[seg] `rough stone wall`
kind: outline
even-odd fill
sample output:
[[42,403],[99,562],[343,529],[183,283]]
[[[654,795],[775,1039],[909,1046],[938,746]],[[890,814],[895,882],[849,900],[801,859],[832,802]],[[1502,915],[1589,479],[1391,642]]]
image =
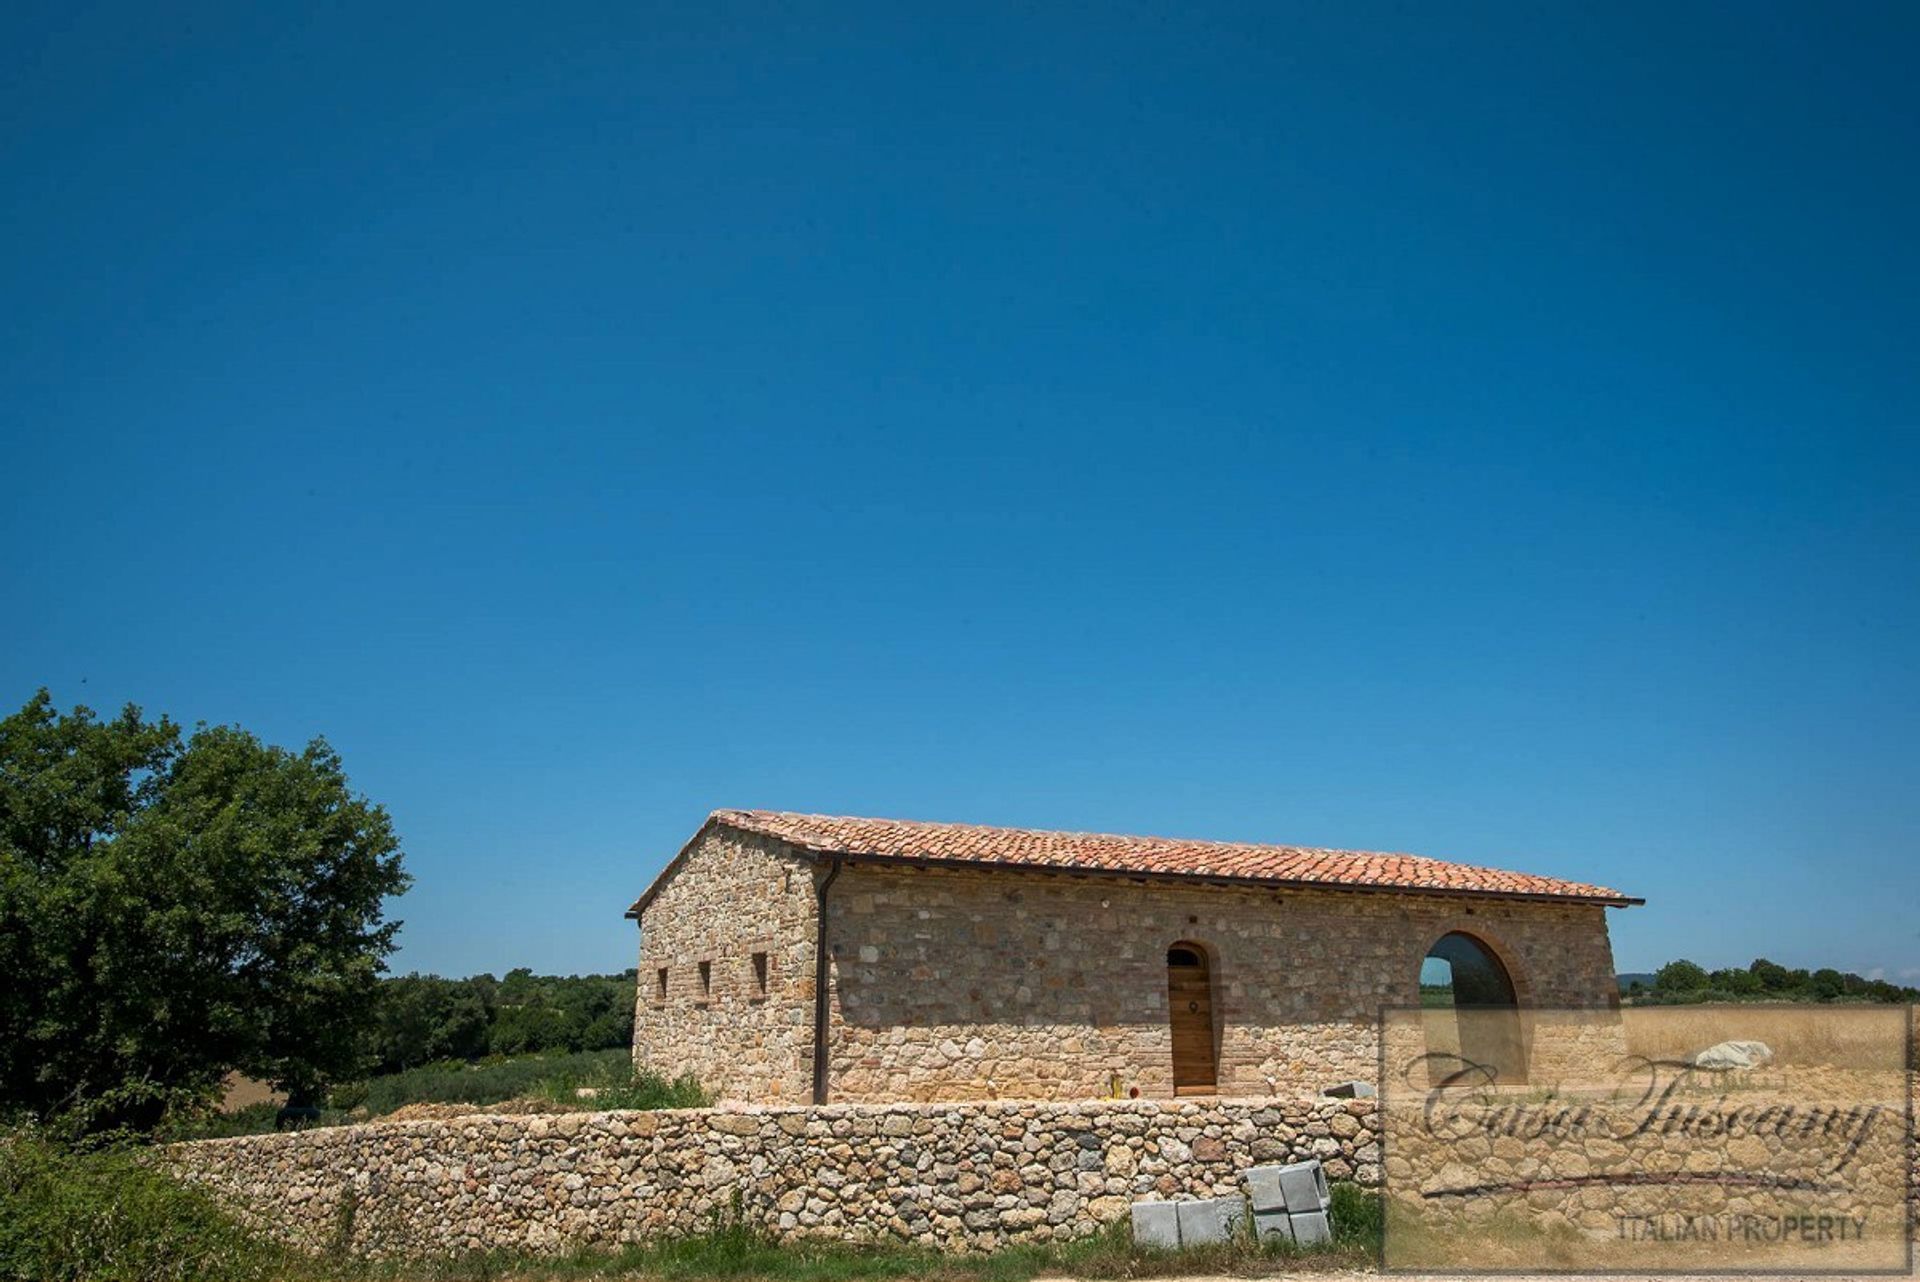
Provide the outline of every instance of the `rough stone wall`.
[[303,1248],[381,1254],[560,1248],[696,1233],[735,1211],[779,1239],[902,1240],[945,1250],[982,1251],[1012,1243],[1077,1238],[1125,1216],[1135,1198],[1232,1194],[1248,1164],[1319,1157],[1333,1178],[1379,1183],[1378,1117],[1370,1099],[851,1106],[511,1116],[377,1124],[172,1145],[162,1155],[181,1176],[211,1188],[265,1230]]
[[[709,1089],[739,1100],[803,1102],[811,1099],[817,914],[814,867],[777,841],[715,825],[703,833],[642,915],[634,1047],[635,1066],[673,1077],[690,1071]],[[765,955],[766,983],[762,992],[754,954]],[[664,996],[658,984],[662,967],[668,976]]]
[[1616,989],[1604,909],[1591,906],[1329,891],[1264,891],[1117,880],[871,867],[848,867],[828,895],[832,1009],[830,1099],[847,1100],[1092,1097],[1109,1095],[1114,1081],[1154,1099],[1173,1095],[1165,952],[1178,940],[1200,943],[1210,958],[1221,1096],[1308,1093],[1333,1081],[1375,1077],[1381,1007],[1417,1005],[1420,962],[1439,935],[1458,929],[1484,940],[1506,965],[1524,1006],[1612,1006]]

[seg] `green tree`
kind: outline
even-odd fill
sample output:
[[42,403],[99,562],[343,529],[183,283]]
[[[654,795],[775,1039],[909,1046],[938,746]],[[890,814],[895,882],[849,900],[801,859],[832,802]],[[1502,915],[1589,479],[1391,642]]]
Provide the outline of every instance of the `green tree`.
[[200,727],[188,738],[171,721],[146,722],[132,705],[108,722],[81,706],[61,716],[43,689],[17,713],[0,721],[0,968],[0,1102],[46,1117],[65,1113],[83,1128],[150,1127],[173,1105],[209,1097],[226,1071],[239,1068],[303,1097],[357,1068],[380,969],[400,923],[384,920],[384,900],[409,884],[386,811],[351,792],[338,755],[319,738],[295,754],[234,727]]
[[1657,993],[1676,993],[1695,992],[1708,987],[1709,977],[1706,971],[1695,963],[1683,959],[1670,962],[1660,968],[1655,974],[1654,989]]
[[[1812,972],[1808,985],[1811,993],[1817,1000],[1827,1002],[1833,1001],[1846,993],[1848,988],[1847,981],[1849,977],[1833,968],[1821,968]],[[1852,976],[1857,981],[1859,976]]]
[[1752,974],[1758,979],[1765,990],[1771,993],[1782,993],[1794,987],[1794,973],[1776,963],[1764,958],[1756,958],[1749,968]]
[[442,1059],[477,1058],[487,1052],[492,1010],[482,991],[473,981],[450,980],[415,973],[382,981],[377,1001],[368,1066],[377,1072],[395,1072]]

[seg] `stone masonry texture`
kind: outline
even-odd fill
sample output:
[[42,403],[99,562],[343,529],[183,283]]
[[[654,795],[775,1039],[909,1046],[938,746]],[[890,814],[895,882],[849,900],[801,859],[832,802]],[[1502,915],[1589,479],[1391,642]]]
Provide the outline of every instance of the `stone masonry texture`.
[[[1460,930],[1482,941],[1506,966],[1523,1007],[1595,1007],[1616,1000],[1605,908],[1590,904],[1336,890],[1275,890],[1104,877],[866,865],[847,865],[828,893],[829,1100],[840,1102],[1096,1098],[1133,1092],[1160,1100],[1173,1095],[1166,952],[1175,943],[1197,944],[1210,963],[1219,1095],[1226,1097],[1285,1096],[1376,1075],[1381,1008],[1417,1005],[1420,962],[1441,934]],[[810,1098],[814,953],[821,872],[809,857],[773,838],[715,825],[705,829],[642,913],[635,1063],[672,1075],[689,1068],[722,1100],[793,1103]],[[771,994],[757,999],[749,958],[758,950],[774,958]],[[656,988],[661,965],[670,972],[666,998]],[[711,991],[697,986],[702,961],[708,963]]]
[[386,1123],[171,1145],[161,1153],[176,1173],[215,1192],[263,1229],[301,1248],[382,1255],[451,1253],[482,1249],[558,1250],[702,1232],[736,1216],[782,1240],[900,1241],[951,1251],[986,1251],[1017,1242],[1070,1240],[1127,1217],[1134,1199],[1236,1196],[1241,1171],[1254,1164],[1320,1158],[1332,1177],[1375,1186],[1381,1177],[1375,1101],[1319,1099],[1209,1101],[1129,1101],[863,1105],[543,1115],[482,1115],[446,1120]]
[[[704,1086],[735,1099],[800,1103],[811,1100],[817,898],[814,866],[773,839],[716,827],[703,834],[692,857],[675,870],[643,918],[637,987],[634,1049],[636,1064],[674,1078],[690,1071]],[[764,992],[754,955],[764,957]]]

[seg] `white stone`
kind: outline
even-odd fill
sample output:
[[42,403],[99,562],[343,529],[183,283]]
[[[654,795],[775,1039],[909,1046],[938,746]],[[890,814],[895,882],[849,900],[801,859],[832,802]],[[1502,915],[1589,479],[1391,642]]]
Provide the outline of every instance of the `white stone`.
[[1695,1054],[1691,1059],[1692,1066],[1700,1069],[1717,1072],[1747,1070],[1763,1067],[1774,1059],[1774,1053],[1766,1043],[1752,1040],[1732,1040],[1719,1043]]

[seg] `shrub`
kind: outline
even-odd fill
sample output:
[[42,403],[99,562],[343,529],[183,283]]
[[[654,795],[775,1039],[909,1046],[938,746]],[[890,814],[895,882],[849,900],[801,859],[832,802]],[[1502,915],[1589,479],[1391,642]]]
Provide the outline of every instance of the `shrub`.
[[579,1085],[618,1082],[631,1074],[630,1052],[617,1049],[564,1055],[538,1056],[473,1064],[460,1061],[445,1061],[367,1080],[364,1101],[370,1113],[378,1117],[410,1103],[450,1103],[484,1105],[535,1094],[552,1094],[553,1083]]
[[1336,1244],[1363,1248],[1376,1253],[1381,1245],[1384,1229],[1384,1204],[1381,1195],[1349,1182],[1336,1182],[1331,1184],[1330,1222]]
[[595,1109],[616,1110],[643,1110],[705,1107],[712,1100],[690,1073],[670,1081],[656,1074],[643,1072],[633,1076],[629,1082],[597,1087],[591,1103]]
[[164,1282],[194,1278],[246,1279],[280,1276],[283,1254],[245,1230],[204,1192],[177,1181],[124,1147],[82,1152],[55,1145],[37,1132],[21,1129],[0,1134],[0,1278],[12,1282],[60,1282],[98,1279],[102,1282]]
[[155,1138],[163,1142],[209,1139],[274,1133],[281,1130],[297,1130],[347,1124],[351,1119],[339,1110],[321,1110],[318,1117],[281,1122],[279,1104],[263,1102],[227,1113],[213,1111],[185,1114],[170,1118],[156,1133]]

